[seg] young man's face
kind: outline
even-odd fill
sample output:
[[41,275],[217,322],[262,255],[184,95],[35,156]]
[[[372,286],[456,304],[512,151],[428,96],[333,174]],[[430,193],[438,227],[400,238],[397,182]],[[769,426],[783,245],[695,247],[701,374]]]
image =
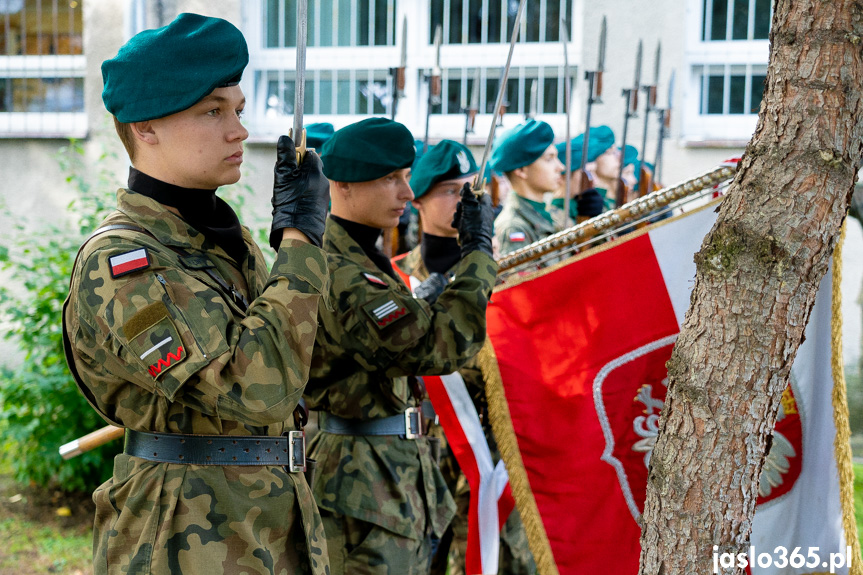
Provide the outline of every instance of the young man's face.
[[444,237],[457,237],[457,231],[451,225],[460,197],[460,192],[465,183],[472,182],[475,176],[466,176],[461,178],[438,182],[425,194],[413,202],[419,212],[423,233]]
[[552,192],[557,190],[563,185],[563,181],[562,171],[566,168],[559,160],[556,147],[554,145],[550,145],[539,159],[524,168],[527,184],[534,192],[539,193]]
[[235,183],[240,179],[240,169],[243,159],[243,141],[250,135],[239,120],[245,104],[245,98],[239,86],[231,86],[217,89],[190,108],[175,114],[150,121],[157,142],[156,159],[158,172],[150,175],[181,187],[211,189]]
[[365,182],[341,183],[336,186],[342,208],[337,215],[354,222],[381,229],[395,228],[398,224],[400,217],[406,208],[406,203],[415,197],[409,185],[410,167],[394,171],[378,179]]
[[596,175],[605,179],[616,179],[620,170],[621,154],[619,150],[612,146],[596,159]]

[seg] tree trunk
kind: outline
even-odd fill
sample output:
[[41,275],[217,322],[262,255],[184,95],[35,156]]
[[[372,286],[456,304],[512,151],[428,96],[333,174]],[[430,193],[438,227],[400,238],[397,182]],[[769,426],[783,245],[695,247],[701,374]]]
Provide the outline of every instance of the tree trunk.
[[719,552],[744,552],[748,547],[765,447],[773,431],[780,399],[817,294],[845,216],[861,158],[863,138],[861,87],[863,80],[863,3],[858,0],[777,0],[774,4],[770,61],[758,124],[715,225],[696,256],[697,275],[689,309],[669,365],[669,386],[659,434],[651,459],[643,525],[640,574],[685,575],[713,572],[713,545],[719,545]]

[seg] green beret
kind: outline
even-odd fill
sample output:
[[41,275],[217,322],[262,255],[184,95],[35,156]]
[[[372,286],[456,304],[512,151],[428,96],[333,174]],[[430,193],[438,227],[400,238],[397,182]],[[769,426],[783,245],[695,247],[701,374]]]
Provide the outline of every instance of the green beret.
[[[419,161],[425,153],[425,148],[424,141],[419,139],[414,139],[414,144],[416,155],[414,161],[412,165],[412,169],[414,169]],[[434,147],[429,144],[429,151]]]
[[458,179],[478,172],[478,167],[469,149],[460,143],[450,140],[443,140],[429,150],[414,167],[410,183],[416,199],[418,199],[429,191],[433,186],[442,181]]
[[416,153],[413,136],[404,125],[385,118],[370,118],[339,129],[324,145],[321,154],[324,175],[330,180],[342,182],[361,182],[375,180],[397,170],[410,167],[414,161]]
[[531,119],[524,124],[519,125],[502,134],[500,139],[492,152],[490,161],[492,168],[496,171],[504,173],[529,165],[541,157],[546,150],[554,142],[554,134],[552,129],[547,123]]
[[317,150],[321,149],[325,142],[329,140],[334,135],[334,126],[330,123],[313,123],[305,126],[306,134],[306,146]]
[[[592,162],[614,145],[614,134],[610,127],[604,125],[591,128],[588,147],[587,162]],[[571,140],[571,168],[573,171],[580,168],[584,143],[584,134],[581,134]],[[564,142],[556,146],[559,158],[562,163],[566,164],[565,147],[566,143]]]
[[102,96],[106,109],[122,123],[138,122],[164,117],[187,109],[218,88],[238,84],[249,59],[247,45],[241,32],[232,24],[224,20],[184,12],[167,26],[141,32],[129,40],[119,51],[116,57],[103,62],[101,67],[104,85]]
[[[638,160],[639,154],[637,150],[634,146],[627,144],[623,153],[623,158],[622,162],[625,167],[631,164],[635,164]],[[638,166],[635,167],[638,168]]]

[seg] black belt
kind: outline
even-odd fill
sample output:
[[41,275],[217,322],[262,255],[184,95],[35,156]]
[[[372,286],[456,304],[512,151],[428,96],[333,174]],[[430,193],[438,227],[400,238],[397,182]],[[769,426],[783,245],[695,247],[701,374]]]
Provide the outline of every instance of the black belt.
[[422,408],[412,407],[407,409],[401,414],[389,417],[369,420],[355,420],[347,419],[325,412],[319,412],[318,426],[321,431],[342,435],[365,435],[382,436],[389,435],[400,436],[406,439],[415,439],[425,435],[427,427],[424,423],[425,418],[434,418],[435,414],[430,402],[424,400]]
[[170,434],[144,432],[127,429],[124,453],[136,457],[150,461],[191,465],[248,466],[281,466],[291,473],[306,471],[305,450],[305,437],[303,431],[290,431],[281,436],[237,436]]

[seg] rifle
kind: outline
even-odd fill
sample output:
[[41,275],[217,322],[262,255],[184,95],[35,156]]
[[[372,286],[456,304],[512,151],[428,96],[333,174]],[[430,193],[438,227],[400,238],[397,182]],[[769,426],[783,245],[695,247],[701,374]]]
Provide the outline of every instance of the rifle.
[[395,120],[398,102],[400,98],[404,97],[404,93],[406,74],[407,40],[407,19],[405,15],[403,20],[402,33],[401,55],[399,67],[389,67],[389,72],[392,79],[392,92],[391,119]]
[[565,129],[565,172],[564,209],[563,225],[564,229],[570,227],[570,219],[569,219],[571,199],[571,150],[572,146],[570,129],[571,121],[571,109],[572,81],[569,67],[568,48],[568,21],[564,18],[561,19],[561,39],[564,55],[564,90],[566,122]]
[[424,153],[428,151],[429,131],[429,124],[432,107],[441,103],[441,78],[440,55],[442,40],[442,29],[439,24],[435,29],[434,43],[436,56],[435,63],[430,75],[426,77],[428,84],[428,97],[426,115],[424,143]]
[[656,154],[654,165],[655,169],[655,177],[657,181],[662,181],[661,172],[662,160],[663,140],[668,138],[670,133],[670,128],[671,114],[673,106],[673,101],[675,73],[673,69],[669,80],[667,108],[659,110],[659,130]]
[[639,183],[639,196],[643,196],[654,191],[654,183],[652,175],[645,165],[646,153],[646,148],[649,116],[652,111],[656,110],[657,88],[659,81],[661,49],[661,41],[658,41],[654,63],[654,79],[652,85],[644,86],[641,88],[645,91],[646,101],[644,115],[644,128],[642,136],[641,159],[639,162],[639,172],[637,176]]
[[475,118],[479,110],[479,103],[481,76],[481,69],[477,68],[472,90],[470,106],[464,109],[466,117],[463,145],[467,145],[467,137],[468,133],[474,133]]
[[593,104],[602,104],[602,77],[604,68],[607,34],[607,17],[603,16],[600,33],[598,60],[596,69],[592,71],[584,71],[588,86],[588,93],[585,117],[585,129],[583,133],[583,144],[580,168],[578,172],[578,188],[576,195],[589,189],[596,187],[591,177],[587,172],[585,168],[588,158],[588,144],[590,136],[591,114]]
[[[634,81],[633,87],[629,89],[623,89],[622,94],[627,104],[625,109],[624,120],[621,143],[620,147],[621,151],[625,151],[626,145],[628,124],[630,119],[637,117],[638,97],[638,93],[640,89],[640,82],[642,59],[642,41],[639,40],[636,57],[636,61]],[[619,207],[626,203],[627,188],[622,179],[623,162],[621,158],[617,179],[616,202],[616,207]]]

